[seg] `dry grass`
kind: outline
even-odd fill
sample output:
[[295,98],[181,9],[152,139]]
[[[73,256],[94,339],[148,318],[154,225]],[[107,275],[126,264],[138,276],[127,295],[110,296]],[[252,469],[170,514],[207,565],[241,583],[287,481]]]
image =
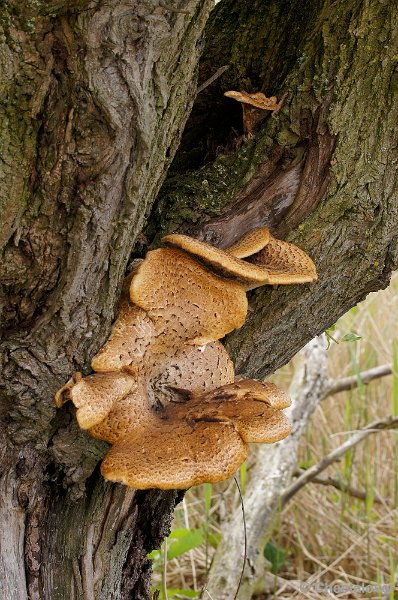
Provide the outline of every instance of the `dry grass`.
[[[386,431],[372,436],[345,456],[341,462],[328,468],[326,474],[366,493],[366,500],[360,500],[332,488],[309,484],[285,508],[281,529],[278,535],[278,543],[288,550],[289,567],[284,574],[303,581],[341,582],[370,584],[375,582],[392,583],[398,575],[398,513],[397,509],[398,485],[398,431]],[[356,342],[332,344],[329,351],[329,369],[333,377],[352,375],[375,366],[392,362],[394,341],[398,342],[397,316],[398,312],[398,276],[387,290],[371,295],[364,302],[341,319],[333,335],[339,339],[348,331],[354,331],[363,338]],[[393,410],[393,377],[386,377],[367,386],[359,385],[358,389],[328,398],[316,412],[301,445],[300,459],[303,467],[316,462],[346,438],[346,431],[352,431],[375,419],[388,416]],[[381,502],[374,502],[374,493],[380,497]],[[290,597],[300,597],[292,593]]]
[[[271,538],[274,544],[285,551],[286,561],[277,574],[287,580],[299,580],[308,582],[364,584],[394,582],[398,574],[398,432],[388,431],[375,434],[345,456],[342,461],[329,467],[324,474],[339,480],[366,494],[366,499],[358,499],[332,488],[310,483],[292,499],[278,519],[278,528]],[[366,369],[393,361],[394,338],[396,358],[398,362],[398,276],[387,290],[371,295],[360,305],[351,311],[340,320],[332,334],[340,343],[332,343],[329,352],[329,369],[333,377],[352,375]],[[320,459],[345,439],[348,431],[354,430],[377,418],[383,418],[394,412],[398,415],[398,374],[393,394],[393,377],[389,376],[365,386],[360,384],[357,389],[328,398],[317,411],[301,444],[299,466],[307,467]],[[220,524],[236,505],[237,493],[233,481],[219,486],[201,486],[188,492],[183,505],[176,512],[174,527],[190,530],[206,527],[215,546],[220,529]],[[203,543],[167,563],[167,587],[200,590],[206,579],[206,570],[214,550],[210,544]],[[288,586],[281,586],[279,582],[271,596],[277,598],[326,598],[315,592],[305,595]],[[276,376],[279,384],[287,388],[294,367],[289,363]],[[345,333],[353,331],[362,337],[359,341],[345,343],[340,341]],[[345,599],[368,596],[344,593],[325,596]],[[373,501],[375,492],[380,498],[380,502]],[[159,565],[158,578],[162,570]],[[376,594],[373,598],[383,598]],[[394,598],[393,594],[384,598]]]

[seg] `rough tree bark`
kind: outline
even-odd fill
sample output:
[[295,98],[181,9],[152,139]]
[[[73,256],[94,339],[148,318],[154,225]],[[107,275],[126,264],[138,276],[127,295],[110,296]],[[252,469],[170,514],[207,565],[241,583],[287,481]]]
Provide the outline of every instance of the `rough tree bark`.
[[[268,224],[280,235],[296,241],[314,257],[320,276],[317,285],[257,290],[250,296],[251,310],[247,325],[226,340],[241,375],[264,376],[287,360],[301,347],[365,295],[388,284],[391,270],[397,265],[397,166],[398,6],[387,1],[345,0],[341,2],[282,0],[261,1],[222,0],[210,16],[211,0],[182,0],[173,4],[159,0],[64,1],[2,0],[0,22],[3,32],[0,54],[1,171],[0,214],[2,335],[1,348],[1,433],[0,596],[12,600],[78,598],[90,599],[149,598],[150,565],[145,555],[166,535],[178,493],[136,492],[103,482],[95,466],[107,448],[77,429],[70,406],[56,413],[52,394],[77,369],[88,372],[90,359],[107,337],[129,257],[168,230],[189,231],[223,246],[253,227]],[[268,118],[252,141],[236,144],[241,128],[240,108],[221,96],[227,88],[263,89],[268,95],[289,92],[285,106],[276,119]],[[206,42],[199,70],[200,84],[224,64],[230,66],[224,75],[198,96],[169,177],[153,205],[175,153],[195,96],[197,66],[202,48],[200,41],[207,20]]]
[[109,2],[60,2],[5,3],[2,19],[4,43],[1,49],[2,79],[2,198],[1,202],[2,282],[2,415],[3,419],[1,524],[0,597],[15,600],[30,598],[148,598],[149,573],[148,548],[158,544],[167,531],[177,494],[137,493],[105,484],[94,468],[106,448],[78,430],[71,411],[54,412],[53,394],[75,369],[87,369],[91,356],[106,339],[129,256],[173,156],[193,100],[201,34],[210,10],[210,0],[184,0],[176,11],[157,1],[135,2],[116,0]]

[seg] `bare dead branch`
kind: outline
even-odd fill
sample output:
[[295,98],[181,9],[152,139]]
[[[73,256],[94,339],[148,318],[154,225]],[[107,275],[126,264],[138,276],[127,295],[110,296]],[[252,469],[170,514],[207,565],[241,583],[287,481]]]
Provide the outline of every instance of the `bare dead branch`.
[[389,430],[398,428],[398,417],[390,416],[381,420],[375,421],[358,431],[342,444],[307,470],[293,483],[286,489],[282,496],[281,501],[282,506],[286,504],[297,492],[316,477],[329,466],[335,462],[349,450],[372,434],[382,430]]
[[229,65],[225,65],[221,67],[220,67],[215,73],[200,86],[198,87],[197,91],[197,95],[203,91],[205,89],[223,74],[229,67]]
[[359,373],[359,376],[355,375],[337,379],[331,381],[330,386],[327,390],[324,398],[338,393],[356,388],[359,384],[359,382],[366,384],[370,383],[372,380],[387,376],[392,374],[392,366],[388,364],[384,364]]
[[[366,493],[351,486],[347,484],[340,480],[329,477],[322,478],[320,477],[314,477],[311,481],[311,483],[316,483],[321,485],[334,487],[336,489],[351,496],[362,500],[366,500],[367,495]],[[376,492],[373,499],[377,503],[385,503],[385,500],[380,497]],[[295,473],[295,476],[300,476],[306,473],[307,470],[298,468]]]

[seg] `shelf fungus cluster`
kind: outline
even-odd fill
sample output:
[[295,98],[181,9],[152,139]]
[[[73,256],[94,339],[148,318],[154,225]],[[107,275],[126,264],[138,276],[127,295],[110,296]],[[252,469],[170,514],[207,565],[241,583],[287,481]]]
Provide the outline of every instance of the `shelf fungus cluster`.
[[244,379],[235,379],[233,364],[219,340],[244,323],[247,311],[246,290],[266,284],[307,283],[316,279],[316,270],[310,258],[297,246],[275,239],[265,227],[252,232],[224,251],[184,235],[170,235],[163,238],[164,247],[149,252],[136,270],[126,279],[117,317],[108,340],[91,362],[94,373],[84,378],[78,373],[56,393],[56,402],[59,407],[69,399],[76,406],[79,425],[93,436],[113,444],[100,469],[105,478],[136,488],[184,489],[204,482],[215,482],[229,478],[246,458],[249,442],[274,443],[289,434],[290,424],[282,410],[290,404],[287,396],[273,384]]

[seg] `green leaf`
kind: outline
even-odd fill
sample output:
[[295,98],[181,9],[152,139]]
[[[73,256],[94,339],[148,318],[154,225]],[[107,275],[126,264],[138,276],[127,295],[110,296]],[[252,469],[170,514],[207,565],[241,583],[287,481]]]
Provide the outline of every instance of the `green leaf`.
[[287,563],[285,550],[276,546],[271,540],[266,545],[264,551],[264,555],[267,560],[271,563],[271,571],[273,574],[277,574],[283,566]]
[[160,550],[154,550],[148,554],[147,557],[148,559],[153,561],[161,559],[160,558]]
[[[191,598],[198,598],[199,592],[194,590],[178,588],[167,588],[167,594],[169,600],[183,600]],[[152,594],[156,589],[160,592],[159,596],[159,600],[164,600],[164,596],[162,588],[157,587],[157,588],[152,589]]]
[[359,336],[353,332],[349,332],[342,337],[341,341],[344,342],[349,342],[356,341],[362,339],[362,336]]
[[325,334],[327,342],[327,350],[330,348],[331,342],[332,341],[337,344],[338,344],[338,342],[333,336],[330,332],[335,331],[336,327],[336,323],[325,330]]
[[168,539],[168,546],[167,559],[170,560],[187,552],[199,546],[203,543],[205,538],[203,529],[180,529],[173,529]]
[[214,533],[209,533],[208,538],[209,543],[215,550],[218,546],[220,541],[221,534],[218,532]]

